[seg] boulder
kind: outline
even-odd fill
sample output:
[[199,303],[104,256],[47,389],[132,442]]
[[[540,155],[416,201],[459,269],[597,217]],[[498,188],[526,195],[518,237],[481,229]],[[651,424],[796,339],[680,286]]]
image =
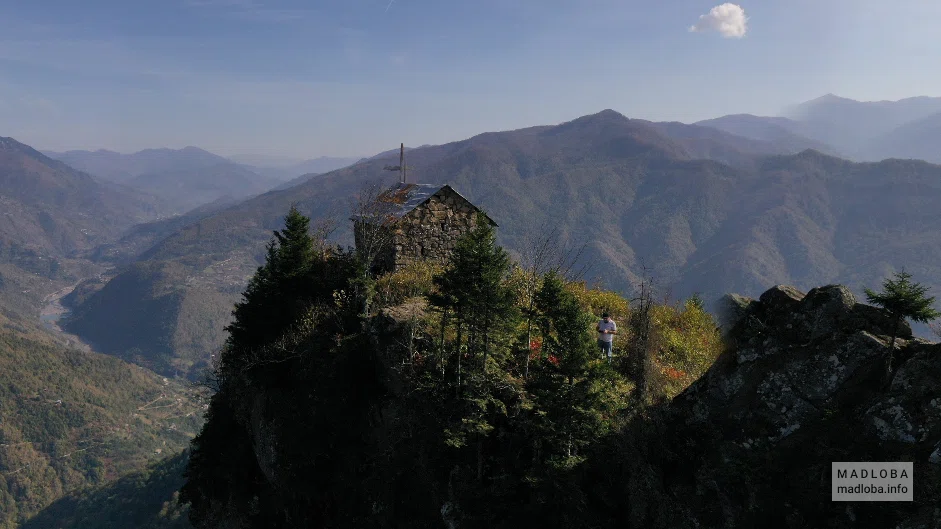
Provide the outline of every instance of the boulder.
[[[860,304],[845,286],[829,285],[803,293],[791,287],[777,286],[764,293],[757,301],[730,295],[722,300],[738,320],[729,351],[702,377],[664,408],[650,415],[657,419],[628,430],[623,446],[644,446],[644,454],[619,454],[623,461],[645,460],[645,466],[628,465],[631,482],[657,483],[629,493],[630,527],[756,527],[764,525],[787,527],[941,527],[941,511],[935,509],[941,490],[941,345],[918,340],[900,339],[897,371],[888,389],[882,384],[886,349],[893,320],[884,310]],[[914,503],[860,502],[847,511],[846,504],[830,501],[830,464],[835,461],[914,461]],[[907,325],[900,334],[911,335]]]
[[[869,305],[858,303],[853,308],[853,315],[856,320],[856,325],[862,326],[868,328],[875,334],[886,336],[891,336],[895,323],[895,319],[883,309]],[[909,340],[913,338],[913,331],[911,326],[906,320],[899,323],[898,332],[898,338]]]
[[756,303],[754,299],[732,293],[724,296],[717,301],[716,310],[717,322],[721,330],[725,332],[735,326],[735,324],[742,320],[748,312]]
[[806,295],[794,287],[783,285],[779,285],[768,290],[759,297],[760,307],[757,315],[763,324],[780,330],[793,329],[797,317],[796,310]]
[[799,309],[802,315],[802,320],[809,339],[813,339],[835,333],[844,328],[856,330],[859,326],[853,325],[847,327],[856,301],[855,297],[847,287],[840,285],[830,285],[812,289],[801,301]]
[[759,300],[764,306],[770,310],[789,310],[794,308],[806,295],[792,286],[778,285],[768,290],[761,295]]

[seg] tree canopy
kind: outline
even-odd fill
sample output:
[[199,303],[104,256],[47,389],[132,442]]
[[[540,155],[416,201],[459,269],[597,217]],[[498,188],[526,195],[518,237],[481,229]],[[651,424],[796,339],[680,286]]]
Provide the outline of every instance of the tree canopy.
[[[191,503],[190,517],[197,527],[210,527],[223,517],[243,527],[343,526],[439,526],[443,517],[467,527],[520,526],[543,522],[562,523],[580,509],[571,479],[593,447],[632,416],[629,395],[635,385],[626,370],[601,358],[592,333],[601,309],[628,317],[629,305],[620,295],[570,281],[552,271],[534,275],[525,286],[489,222],[481,221],[458,240],[444,268],[418,263],[377,278],[351,251],[313,252],[305,218],[293,207],[269,246],[266,263],[258,269],[237,308],[220,370],[225,375],[210,405],[207,425],[194,441],[182,498]],[[715,327],[694,301],[684,307],[662,306],[652,332],[669,333],[668,347],[653,352],[653,365],[693,371],[716,357]],[[657,390],[674,394],[690,382],[684,378]],[[267,459],[273,447],[280,462],[274,475]],[[363,303],[373,292],[363,288],[364,279],[375,287],[374,303]],[[626,345],[633,338],[625,332],[617,338]],[[711,335],[701,340],[686,336],[690,333]]]
[[935,297],[926,296],[929,288],[911,280],[912,275],[904,271],[894,273],[894,277],[884,280],[882,292],[876,292],[868,288],[864,291],[869,302],[881,307],[897,317],[911,320],[917,322],[925,323],[941,317],[941,313],[934,309]]

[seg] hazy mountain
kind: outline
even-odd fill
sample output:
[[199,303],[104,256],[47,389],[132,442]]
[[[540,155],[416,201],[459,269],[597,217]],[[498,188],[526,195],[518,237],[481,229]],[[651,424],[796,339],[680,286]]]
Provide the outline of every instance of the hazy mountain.
[[311,173],[315,173],[319,174],[342,168],[350,165],[356,162],[359,158],[345,158],[321,157],[319,158],[307,160],[289,167],[289,170],[296,175]]
[[154,221],[138,224],[129,229],[118,239],[113,242],[97,246],[88,256],[91,260],[99,263],[116,264],[126,264],[136,259],[138,255],[150,248],[161,239],[174,233],[184,227],[205,217],[223,210],[241,201],[230,196],[224,196],[185,213]]
[[925,97],[916,97],[893,101],[863,102],[828,94],[819,98],[798,105],[788,111],[787,116],[800,123],[799,133],[816,140],[821,141],[855,158],[865,160],[873,160],[883,157],[885,149],[879,148],[880,153],[878,157],[870,149],[876,139],[907,123],[919,120],[941,111],[941,98]]
[[[805,287],[839,281],[856,288],[879,284],[887,271],[904,266],[929,285],[941,286],[941,237],[933,227],[941,224],[941,167],[919,162],[893,161],[861,165],[814,152],[759,157],[738,167],[698,158],[700,142],[670,138],[660,131],[669,128],[675,138],[701,136],[703,127],[664,125],[628,119],[610,110],[559,125],[483,134],[466,140],[409,152],[410,180],[447,183],[484,208],[499,224],[500,239],[511,251],[523,248],[529,235],[554,218],[562,222],[562,235],[573,245],[587,244],[585,259],[593,265],[591,277],[611,287],[628,291],[646,266],[655,274],[663,291],[684,297],[696,291],[713,298],[730,291],[755,294],[779,282]],[[323,175],[290,189],[266,193],[186,226],[141,255],[141,262],[125,270],[78,308],[69,328],[113,354],[153,359],[175,354],[179,366],[199,364],[219,342],[231,305],[220,308],[203,300],[212,299],[231,304],[261,260],[264,246],[293,202],[315,219],[330,216],[338,221],[337,239],[351,243],[346,213],[352,197],[367,183],[393,182],[398,176],[383,169],[389,159],[377,158]],[[119,316],[123,327],[151,330],[115,336],[100,331],[101,325]],[[738,137],[714,135],[734,142],[719,149],[725,154],[750,143]],[[217,334],[210,339],[189,329],[195,322]]]
[[169,208],[159,199],[120,185],[95,179],[10,138],[0,138],[0,306],[20,312],[38,310],[38,301],[46,294],[60,287],[55,281],[72,281],[88,272],[89,264],[78,259],[85,251],[113,240],[134,224],[156,219],[167,213]]
[[[317,175],[328,172],[332,170],[343,168],[365,160],[395,157],[399,155],[400,150],[388,150],[368,158],[355,159],[351,158],[331,158],[323,157],[296,165],[290,171],[292,175],[296,175],[271,189],[273,190],[282,190],[291,188],[304,183]],[[298,174],[294,171],[305,169],[311,169]],[[405,147],[406,152],[413,150],[414,148]],[[424,145],[418,148],[428,147],[428,145]],[[408,159],[405,164],[408,165]]]
[[756,116],[748,114],[736,114],[697,122],[694,124],[718,129],[738,136],[771,143],[781,149],[785,149],[794,153],[809,149],[833,155],[839,155],[834,148],[822,142],[805,137],[795,132],[801,129],[802,123],[783,117],[774,117]]
[[712,127],[696,125],[690,125],[677,122],[646,122],[660,133],[682,144],[688,157],[695,159],[705,159],[717,161],[735,166],[750,165],[755,161],[756,155],[781,154],[794,154],[808,147],[798,148],[794,146],[758,138],[751,138]]
[[291,188],[304,183],[319,175],[316,173],[306,173],[293,178],[282,183],[271,189],[274,191],[279,191]]
[[877,161],[889,158],[918,159],[935,162],[941,161],[941,157],[933,139],[937,133],[941,112],[941,98],[916,97],[893,101],[862,102],[829,94],[792,107],[785,112],[787,117],[767,117],[744,114],[728,115],[695,123],[752,139],[771,142],[780,149],[796,152],[809,148],[828,154],[858,161]]
[[251,166],[283,169],[294,166],[305,161],[301,158],[274,155],[254,154],[237,154],[235,155],[227,156],[227,159],[235,163]]
[[229,159],[240,164],[244,164],[256,173],[278,181],[278,185],[283,187],[284,183],[295,179],[303,175],[324,173],[344,167],[356,162],[358,158],[329,157],[323,156],[315,159],[303,160],[283,157],[262,155],[237,155],[229,157]]
[[47,153],[52,157],[78,169],[109,180],[120,182],[128,181],[142,174],[154,174],[208,167],[231,162],[224,158],[199,148],[190,146],[178,150],[166,148],[148,149],[130,154],[123,154],[106,150],[88,151],[76,150],[59,153]]
[[881,132],[885,132],[903,124],[937,112],[941,111],[941,97],[917,96],[894,101],[871,101],[863,102],[830,94],[797,105],[788,111],[787,115],[799,121],[826,122],[857,125],[862,129],[860,133],[873,136]]
[[130,154],[122,154],[104,150],[94,151],[72,151],[49,154],[74,167],[100,177],[125,184],[160,197],[172,205],[178,214],[229,195],[238,198],[244,198],[261,193],[275,186],[285,179],[260,174],[248,166],[241,165],[196,147],[188,147],[181,149],[149,149]]
[[941,112],[937,112],[926,117],[909,122],[896,128],[869,141],[869,149],[876,157],[885,158],[891,157],[921,159],[935,163],[941,163]]
[[176,170],[159,173],[148,173],[139,175],[128,181],[128,185],[163,198],[177,207],[177,211],[184,212],[226,198],[243,198],[262,193],[277,185],[277,180],[262,176],[242,166],[226,162],[210,166]]
[[0,400],[3,418],[0,430],[0,527],[15,527],[66,494],[90,486],[101,486],[185,448],[202,423],[202,407],[196,393],[181,384],[161,378],[146,370],[105,355],[77,351],[61,346],[31,323],[11,321],[0,315]]

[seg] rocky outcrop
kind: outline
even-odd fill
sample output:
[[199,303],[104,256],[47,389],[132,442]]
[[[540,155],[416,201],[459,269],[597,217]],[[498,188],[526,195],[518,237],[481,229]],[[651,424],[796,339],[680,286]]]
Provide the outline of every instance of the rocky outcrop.
[[[512,493],[501,492],[501,512],[525,513],[520,519],[501,526],[479,521],[491,505],[490,481],[480,488],[477,476],[462,480],[437,422],[446,408],[434,408],[434,396],[404,382],[404,374],[424,360],[413,353],[414,323],[427,307],[415,300],[383,310],[362,335],[316,335],[295,362],[274,364],[238,395],[240,428],[228,428],[219,412],[209,422],[226,453],[202,455],[219,459],[206,486],[228,479],[217,505],[195,506],[211,529],[257,527],[520,527],[696,529],[716,528],[937,529],[941,520],[941,346],[913,338],[908,325],[901,328],[892,383],[884,384],[885,359],[894,321],[882,310],[858,303],[847,288],[833,284],[804,293],[786,285],[772,288],[755,300],[730,295],[726,351],[707,373],[670,403],[643,410],[625,429],[588,448],[585,463],[541,476],[537,495],[530,486],[511,482]],[[831,462],[913,461],[914,465],[914,502],[831,502]]]
[[748,309],[756,301],[751,298],[745,297],[734,293],[723,296],[719,301],[714,311],[717,317],[717,322],[724,333],[727,332],[737,322],[744,316]]
[[[625,491],[627,510],[621,514],[629,527],[865,527],[923,529],[941,527],[938,497],[941,492],[941,345],[914,339],[907,323],[900,332],[897,370],[888,388],[882,382],[893,320],[882,310],[858,303],[846,287],[834,285],[817,288],[805,294],[791,287],[779,286],[768,290],[756,301],[738,297],[726,298],[734,316],[728,323],[729,349],[704,377],[650,419],[624,433],[621,443],[638,447],[633,455],[645,463],[618,462],[633,488]],[[914,461],[914,503],[831,502],[830,463],[841,461]]]

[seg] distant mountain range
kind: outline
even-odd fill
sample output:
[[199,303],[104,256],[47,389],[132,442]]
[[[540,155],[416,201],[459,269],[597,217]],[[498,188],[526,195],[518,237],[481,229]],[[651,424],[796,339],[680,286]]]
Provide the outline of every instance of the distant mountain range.
[[123,154],[105,150],[85,151],[50,152],[48,155],[78,169],[111,181],[123,184],[161,198],[174,207],[175,213],[182,213],[227,196],[238,199],[246,198],[266,191],[282,182],[281,178],[261,174],[252,167],[239,164],[196,147],[187,147],[182,149],[149,149],[131,154]]
[[839,155],[835,148],[821,141],[813,140],[794,131],[801,131],[801,123],[784,117],[760,117],[747,114],[737,114],[696,122],[697,125],[719,129],[734,135],[759,141],[765,141],[797,151],[808,149],[813,149],[826,154]]
[[38,303],[42,296],[62,286],[59,282],[73,282],[89,273],[89,264],[81,259],[85,252],[116,238],[125,230],[136,224],[158,219],[169,214],[171,209],[166,202],[124,185],[102,180],[72,168],[10,138],[0,138],[0,308],[20,312],[38,310]]
[[302,160],[275,156],[255,155],[236,155],[228,157],[231,161],[252,167],[255,172],[280,180],[285,181],[304,175],[325,173],[351,165],[361,158],[330,157],[322,156],[314,159]]
[[[934,227],[941,224],[941,167],[922,162],[891,160],[878,163],[855,163],[803,148],[818,141],[771,130],[761,139],[746,138],[710,127],[632,120],[610,110],[562,124],[480,135],[463,141],[409,151],[410,181],[447,183],[484,208],[500,225],[500,241],[516,252],[547,222],[560,220],[563,237],[572,245],[588,244],[584,259],[593,265],[590,279],[628,292],[647,269],[655,275],[662,292],[681,298],[698,291],[712,299],[731,291],[755,295],[780,282],[806,288],[837,281],[858,289],[878,285],[889,271],[905,267],[929,285],[941,286],[941,236]],[[231,305],[263,256],[264,246],[293,202],[314,219],[331,215],[338,220],[337,240],[352,243],[345,214],[351,199],[366,183],[393,182],[398,176],[384,169],[394,151],[303,182],[287,190],[269,192],[199,219],[162,239],[77,307],[68,328],[110,353],[146,359],[146,366],[200,366],[223,338],[221,330],[230,316],[216,304]],[[124,326],[148,331],[110,336],[100,329],[119,315]]]
[[0,138],[0,200],[5,200],[0,228],[4,240],[62,255],[92,247],[118,235],[132,225],[153,220],[166,213],[166,203],[128,187],[97,179],[49,157],[11,138]]
[[786,141],[795,145],[815,142],[814,149],[858,161],[877,161],[889,158],[918,159],[941,164],[941,97],[916,97],[893,101],[862,102],[829,94],[795,106],[787,111],[787,117],[764,117],[748,115],[731,115],[696,123],[712,127],[753,139],[776,139],[779,143]]

